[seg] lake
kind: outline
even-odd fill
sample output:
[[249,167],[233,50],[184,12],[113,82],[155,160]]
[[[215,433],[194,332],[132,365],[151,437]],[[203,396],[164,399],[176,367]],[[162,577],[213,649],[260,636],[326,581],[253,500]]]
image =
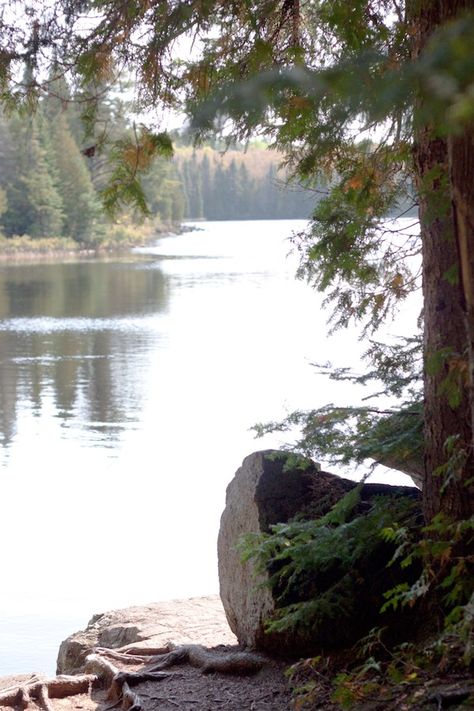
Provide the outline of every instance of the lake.
[[41,671],[53,674],[59,641],[86,624],[92,614],[122,606],[218,592],[216,542],[226,487],[244,457],[255,450],[282,445],[281,434],[256,441],[250,427],[257,422],[282,418],[290,409],[358,399],[357,392],[349,396],[347,384],[330,382],[316,372],[312,363],[330,360],[339,365],[356,364],[362,348],[353,334],[344,331],[328,339],[320,295],[293,278],[297,262],[290,252],[289,234],[305,226],[303,221],[198,223],[196,231],[158,239],[154,245],[120,257],[0,265],[0,413],[2,517],[0,521],[3,579],[0,595],[0,674]]

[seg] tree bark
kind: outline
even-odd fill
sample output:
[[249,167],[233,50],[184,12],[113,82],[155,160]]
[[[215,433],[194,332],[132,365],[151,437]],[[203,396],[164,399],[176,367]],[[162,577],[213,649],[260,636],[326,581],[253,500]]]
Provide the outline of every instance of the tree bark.
[[[448,150],[456,242],[458,251],[459,270],[467,345],[468,378],[471,432],[474,438],[474,126],[470,125],[463,134],[450,136],[448,140]],[[471,509],[473,508],[473,487],[471,486],[468,493]],[[474,451],[474,441],[471,441],[471,451]]]
[[[468,269],[465,277],[459,260],[460,246],[472,242],[472,224],[469,238],[469,221],[472,216],[466,208],[466,190],[472,191],[473,171],[466,177],[466,172],[472,165],[465,149],[466,136],[452,138],[448,149],[448,140],[436,134],[435,127],[417,122],[417,107],[415,107],[415,129],[414,162],[419,201],[423,265],[424,328],[425,373],[424,377],[425,461],[425,479],[423,489],[424,512],[428,522],[437,512],[443,512],[455,519],[468,517],[473,512],[472,497],[465,484],[474,476],[473,438],[474,404],[465,375],[469,350],[469,321],[466,317],[466,305],[473,300],[465,292],[472,289],[474,270]],[[455,17],[458,12],[474,6],[473,0],[410,0],[407,9],[413,37],[412,58],[417,57],[434,31],[446,21]],[[455,268],[462,272],[462,282],[447,278],[448,271]],[[464,192],[458,192],[462,176],[466,183]],[[458,388],[459,402],[455,404],[452,396]],[[472,258],[463,260],[472,266]],[[460,242],[461,230],[464,236]]]
[[[449,172],[446,140],[434,138],[427,128],[418,132],[415,150],[415,160],[420,198],[420,216],[423,262],[424,334],[425,370],[424,374],[425,464],[425,479],[423,489],[424,511],[428,521],[441,510],[454,518],[462,518],[470,514],[464,484],[472,471],[471,443],[472,439],[470,404],[462,366],[466,349],[465,317],[460,286],[447,280],[446,273],[459,262],[454,230],[454,219],[446,176]],[[454,407],[450,403],[444,384],[452,380],[451,388],[459,388],[460,402]],[[444,469],[449,456],[459,456],[458,462],[453,461],[450,469]],[[448,441],[453,442],[453,451],[449,453],[446,446]],[[440,215],[440,208],[448,213]],[[445,205],[441,205],[443,193]],[[445,358],[436,356],[445,353]]]

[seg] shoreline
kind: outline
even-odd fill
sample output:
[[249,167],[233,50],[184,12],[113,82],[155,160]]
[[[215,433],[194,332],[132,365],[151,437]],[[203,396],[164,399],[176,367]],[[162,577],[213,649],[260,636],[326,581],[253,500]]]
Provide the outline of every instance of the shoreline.
[[71,261],[76,259],[99,258],[124,254],[138,247],[144,247],[151,244],[158,239],[191,231],[182,224],[165,227],[156,226],[127,241],[116,240],[112,238],[104,240],[104,244],[99,244],[95,246],[84,246],[78,243],[73,243],[66,239],[45,238],[36,240],[29,237],[0,238],[0,265],[22,263],[39,262],[50,260],[55,261]]
[[[128,245],[95,249],[74,249],[32,250],[16,250],[9,252],[0,252],[0,264],[42,261],[70,261],[91,258],[99,258],[124,254],[136,248],[146,246],[143,244],[132,244]],[[154,240],[150,240],[149,244]],[[157,235],[156,238],[161,237]]]
[[243,650],[230,630],[218,594],[199,597],[173,600],[94,615],[85,629],[72,635],[61,643],[56,673],[52,675],[40,673],[16,674],[0,677],[0,706],[10,709],[21,708],[33,711],[95,711],[99,708],[144,709],[159,708],[168,711],[193,707],[197,711],[222,708],[234,711],[250,708],[272,711],[287,711],[292,707],[291,692],[285,672],[288,662]]
[[[212,647],[220,644],[229,645],[238,643],[235,636],[230,630],[219,595],[210,593],[209,595],[179,598],[135,606],[133,605],[122,608],[108,609],[93,615],[87,624],[81,630],[70,630],[67,637],[60,642],[56,651],[57,673],[76,673],[86,654],[92,651],[94,647],[107,641],[112,647],[130,643],[134,643],[145,648],[149,646],[161,646],[171,640],[176,643],[197,643]],[[14,672],[0,673],[0,691],[6,682],[15,677],[27,678],[47,673],[42,669],[32,669],[27,672]]]
[[98,250],[67,250],[62,250],[14,250],[7,252],[0,252],[0,264],[9,263],[25,261],[25,262],[40,261],[51,259],[71,260],[75,258],[94,256],[98,256]]

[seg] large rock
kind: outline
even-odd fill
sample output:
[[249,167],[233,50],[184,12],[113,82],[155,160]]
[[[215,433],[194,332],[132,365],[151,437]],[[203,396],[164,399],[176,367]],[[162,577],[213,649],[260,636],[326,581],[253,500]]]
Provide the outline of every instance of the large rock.
[[229,625],[241,644],[252,649],[263,649],[273,652],[282,650],[283,640],[264,632],[264,622],[275,609],[275,601],[266,583],[267,576],[257,575],[252,562],[242,562],[239,544],[243,535],[251,533],[269,532],[271,525],[287,521],[310,504],[314,498],[313,489],[316,483],[330,479],[338,489],[334,502],[347,490],[345,481],[327,473],[319,472],[317,466],[309,460],[298,459],[300,466],[295,466],[287,455],[277,451],[260,451],[247,457],[227,488],[225,509],[222,515],[218,540],[218,560],[220,595]]
[[[286,522],[297,514],[314,517],[325,514],[337,500],[356,486],[354,482],[320,470],[312,461],[281,452],[271,450],[253,453],[246,458],[227,489],[225,510],[222,515],[218,541],[218,557],[220,594],[229,625],[242,645],[274,654],[289,656],[309,653],[322,646],[339,646],[360,632],[360,628],[371,624],[362,614],[353,622],[352,629],[344,622],[340,635],[333,624],[330,629],[321,629],[319,637],[317,631],[308,642],[308,636],[295,633],[268,633],[263,625],[278,606],[267,584],[269,576],[256,573],[252,561],[242,562],[239,544],[244,534],[268,532],[273,524]],[[416,498],[419,494],[418,490],[407,487],[394,487],[378,484],[366,484],[363,488],[362,497],[363,505],[375,495],[394,493],[405,493]],[[384,570],[386,560],[373,563]]]
[[132,643],[139,647],[160,647],[171,641],[177,644],[198,643],[208,646],[220,644],[235,644],[236,641],[226,622],[221,602],[217,595],[162,602],[116,610],[92,617],[85,630],[73,634],[61,643],[57,663],[57,674],[73,674],[82,672],[86,656],[97,646],[115,649]]

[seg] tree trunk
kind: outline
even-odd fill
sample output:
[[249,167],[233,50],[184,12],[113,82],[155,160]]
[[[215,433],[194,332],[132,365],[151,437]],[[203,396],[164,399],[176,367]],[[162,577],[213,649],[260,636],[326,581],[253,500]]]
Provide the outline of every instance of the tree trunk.
[[[450,282],[445,275],[459,261],[453,226],[453,214],[446,177],[448,172],[447,145],[445,140],[433,138],[427,128],[418,132],[415,150],[415,158],[419,192],[423,263],[424,335],[425,373],[424,377],[425,461],[425,479],[423,489],[424,510],[427,520],[441,510],[455,518],[463,518],[470,513],[463,483],[472,471],[471,441],[472,435],[469,396],[465,383],[463,367],[466,339],[460,284]],[[447,449],[447,442],[454,444],[451,453]],[[454,403],[459,388],[459,403]],[[451,465],[445,466],[451,455]]]
[[[473,511],[472,499],[465,483],[474,476],[474,461],[472,445],[473,403],[466,377],[466,363],[470,339],[466,330],[466,306],[472,303],[473,269],[462,270],[462,285],[453,276],[453,268],[459,271],[460,231],[463,230],[462,246],[472,241],[472,214],[466,209],[467,191],[473,198],[473,172],[465,179],[472,158],[464,148],[465,136],[453,138],[448,152],[448,140],[436,134],[432,126],[419,124],[415,108],[415,139],[414,152],[415,174],[419,196],[423,265],[424,336],[425,369],[424,384],[425,406],[425,480],[423,489],[424,511],[428,521],[440,510],[455,519],[468,517]],[[472,0],[439,0],[410,0],[407,8],[413,31],[413,57],[417,58],[431,35],[443,22],[454,17],[458,11],[474,6]],[[472,267],[472,248],[471,259],[465,257],[463,262]],[[464,179],[466,183],[462,192],[460,183]],[[451,186],[450,177],[457,182]]]
[[[448,138],[448,150],[456,242],[458,251],[459,269],[467,342],[468,379],[471,422],[471,430],[474,436],[474,126],[471,125],[462,135],[454,135]],[[474,448],[474,441],[470,444]]]

